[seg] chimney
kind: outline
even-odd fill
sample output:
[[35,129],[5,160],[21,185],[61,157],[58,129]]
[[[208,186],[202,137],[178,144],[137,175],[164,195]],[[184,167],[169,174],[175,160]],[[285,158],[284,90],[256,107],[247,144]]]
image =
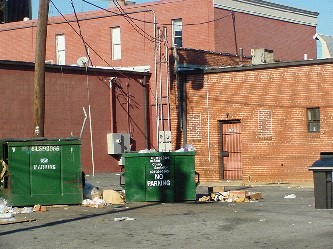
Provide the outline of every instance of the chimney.
[[115,1],[110,1],[108,5],[109,8],[113,8],[119,6],[121,6],[122,7],[127,5],[126,0],[117,0],[118,4],[117,5],[113,2]]

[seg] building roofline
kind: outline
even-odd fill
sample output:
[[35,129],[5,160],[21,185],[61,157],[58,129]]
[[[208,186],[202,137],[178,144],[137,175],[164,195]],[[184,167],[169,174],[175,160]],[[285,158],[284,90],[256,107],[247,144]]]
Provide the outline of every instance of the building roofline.
[[214,7],[217,8],[226,9],[231,11],[249,14],[268,18],[278,20],[294,23],[307,25],[312,26],[317,26],[317,18],[319,14],[318,12],[310,11],[289,6],[266,1],[262,0],[214,0]]
[[254,65],[245,65],[233,67],[212,67],[203,69],[203,68],[188,69],[184,68],[178,71],[179,74],[188,75],[202,74],[225,73],[231,72],[248,71],[281,68],[293,67],[308,66],[316,65],[329,64],[333,64],[333,57],[328,59],[306,60],[300,61],[282,62],[266,64]]
[[[74,65],[67,65],[49,64],[45,64],[45,67],[46,71],[51,70],[58,70],[62,72],[65,70],[68,72],[76,72],[80,73],[85,72],[91,73],[92,72],[104,73],[127,74],[138,75],[147,76],[151,76],[150,72],[135,71],[129,70],[124,70],[108,68],[98,67],[87,67],[82,67]],[[5,67],[7,66],[24,67],[33,70],[35,66],[34,62],[15,61],[7,60],[0,60],[0,69]]]

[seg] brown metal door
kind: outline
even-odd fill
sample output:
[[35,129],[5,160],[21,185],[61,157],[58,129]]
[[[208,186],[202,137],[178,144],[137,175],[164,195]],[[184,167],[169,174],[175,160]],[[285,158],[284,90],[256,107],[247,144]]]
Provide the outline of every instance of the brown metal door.
[[242,179],[242,175],[241,152],[241,124],[239,120],[234,121],[224,121],[220,123],[221,127],[221,144],[220,148],[222,149],[220,154],[221,156],[221,178],[224,180],[238,180]]

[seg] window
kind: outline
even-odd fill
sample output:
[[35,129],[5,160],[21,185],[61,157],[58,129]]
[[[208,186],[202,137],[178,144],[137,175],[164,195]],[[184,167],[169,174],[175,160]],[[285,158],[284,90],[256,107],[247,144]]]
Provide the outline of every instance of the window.
[[172,30],[173,38],[173,46],[176,47],[181,47],[183,46],[182,41],[182,19],[174,19],[176,20],[172,20],[172,26],[173,32]]
[[308,108],[307,111],[307,116],[308,128],[308,132],[320,132],[320,108]]
[[112,43],[112,60],[117,60],[121,59],[121,46],[120,31],[120,27],[115,27],[111,29]]
[[61,34],[62,35],[56,35],[56,63],[60,65],[65,65],[65,35]]

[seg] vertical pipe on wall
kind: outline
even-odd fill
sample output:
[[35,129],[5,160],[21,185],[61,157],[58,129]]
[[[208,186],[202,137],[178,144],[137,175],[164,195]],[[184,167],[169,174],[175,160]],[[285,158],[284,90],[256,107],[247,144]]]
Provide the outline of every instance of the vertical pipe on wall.
[[148,110],[148,100],[147,91],[148,87],[147,80],[147,76],[144,76],[143,79],[142,86],[143,84],[143,88],[144,106],[144,112],[145,118],[144,118],[145,136],[145,140],[146,148],[149,149],[150,149],[149,142],[149,132],[148,121],[149,115]]
[[205,80],[206,86],[206,100],[207,116],[207,140],[208,156],[208,160],[210,163],[211,159],[210,142],[210,117],[209,100],[209,94],[208,79]]

